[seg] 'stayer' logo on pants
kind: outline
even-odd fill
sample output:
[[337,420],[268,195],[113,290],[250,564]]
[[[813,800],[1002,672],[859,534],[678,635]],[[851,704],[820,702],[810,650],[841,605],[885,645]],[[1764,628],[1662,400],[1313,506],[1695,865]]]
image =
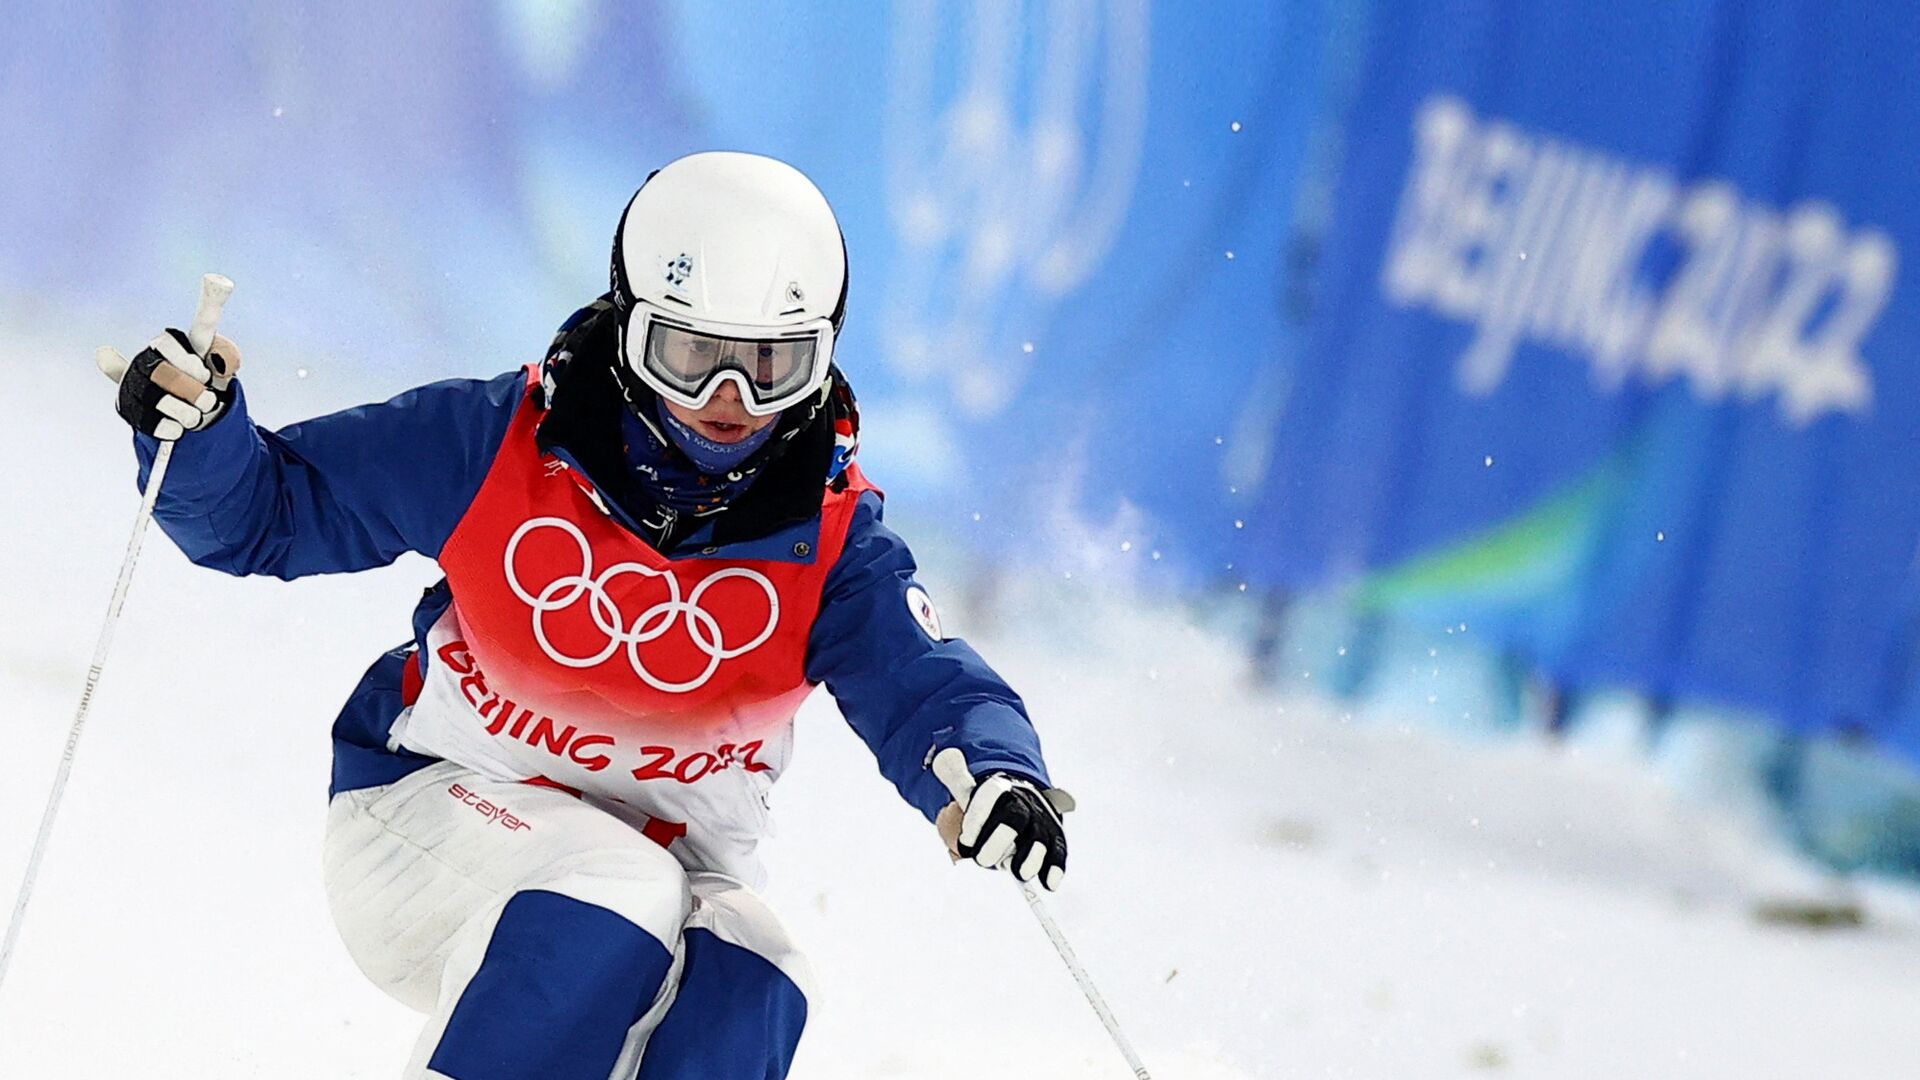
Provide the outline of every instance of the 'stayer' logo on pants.
[[529,831],[534,827],[505,808],[487,800],[475,792],[455,782],[447,791],[450,795],[464,804],[472,807],[490,821],[498,823],[510,832]]
[[[574,669],[602,665],[624,646],[631,667],[650,686],[667,693],[686,693],[699,689],[711,679],[723,661],[749,653],[770,639],[778,624],[779,596],[771,581],[753,570],[737,567],[722,569],[700,581],[683,600],[676,575],[633,562],[616,563],[595,575],[593,552],[584,534],[574,523],[556,516],[529,519],[512,535],[504,554],[505,579],[515,595],[532,608],[532,635],[551,660]],[[709,588],[729,578],[742,578],[760,587],[769,605],[763,629],[744,644],[728,647],[719,618],[700,605]],[[580,561],[580,572],[555,577],[535,591],[521,580],[514,560],[522,542],[541,529],[558,529],[574,541]],[[663,638],[682,621],[694,649],[706,659],[703,671],[679,682],[663,678],[647,668],[640,646]],[[606,586],[625,573],[664,580],[667,596],[629,621]],[[568,641],[575,644],[582,635],[605,636],[606,644],[580,656],[561,648],[550,638],[548,618],[565,618],[570,611]]]

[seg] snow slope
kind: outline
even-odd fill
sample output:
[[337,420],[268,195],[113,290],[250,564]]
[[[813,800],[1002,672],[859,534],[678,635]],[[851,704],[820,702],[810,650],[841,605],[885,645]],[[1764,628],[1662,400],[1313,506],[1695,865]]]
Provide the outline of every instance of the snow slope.
[[[1246,691],[1236,646],[1109,588],[1028,583],[1007,591],[992,633],[974,639],[1030,699],[1060,781],[1080,798],[1068,886],[1053,908],[1159,1080],[1259,1077],[1900,1077],[1920,1056],[1920,903],[1894,890],[1875,894],[1864,929],[1818,932],[1758,925],[1747,913],[1751,899],[1815,880],[1738,824],[1674,800],[1640,768],[1529,742],[1469,749],[1375,720],[1351,721],[1323,702]],[[317,878],[329,720],[372,655],[402,638],[417,588],[437,575],[418,559],[374,574],[288,583],[230,580],[190,566],[155,532],[121,628],[15,966],[0,994],[0,1077],[354,1078],[395,1076],[416,1021],[362,982],[333,937]],[[776,793],[772,899],[809,950],[823,985],[795,1078],[1121,1078],[1128,1074],[1008,882],[947,861],[928,828],[895,797],[822,695],[807,706],[796,763]],[[64,737],[135,504],[124,435],[87,360],[96,338],[133,344],[151,328],[95,324],[82,333],[26,333],[47,320],[14,310],[0,360],[20,401],[0,426],[0,562],[11,569],[0,592],[0,895],[11,897]],[[249,386],[264,420],[280,422],[402,388],[349,383],[317,364],[310,379],[256,356]],[[981,620],[958,606],[954,568],[935,564],[926,575],[958,633]]]

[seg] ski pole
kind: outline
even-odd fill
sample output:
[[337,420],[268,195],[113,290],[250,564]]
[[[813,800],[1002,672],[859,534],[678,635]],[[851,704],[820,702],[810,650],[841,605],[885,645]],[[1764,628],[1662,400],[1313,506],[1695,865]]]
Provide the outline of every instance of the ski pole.
[[[1138,1080],[1151,1080],[1149,1073],[1121,1029],[1117,1020],[1058,926],[1051,917],[1035,885],[1016,879],[1033,914]],[[935,755],[932,766],[935,773],[961,808],[967,805],[975,784],[962,752],[949,748]]]
[[[77,746],[106,661],[157,498],[174,448],[173,440],[162,441],[146,483],[132,533],[63,752],[15,902],[0,953],[0,987],[4,982],[75,756]],[[189,344],[197,354],[206,355],[211,346],[221,311],[235,285],[225,276],[210,273],[202,277],[200,303],[188,333]]]

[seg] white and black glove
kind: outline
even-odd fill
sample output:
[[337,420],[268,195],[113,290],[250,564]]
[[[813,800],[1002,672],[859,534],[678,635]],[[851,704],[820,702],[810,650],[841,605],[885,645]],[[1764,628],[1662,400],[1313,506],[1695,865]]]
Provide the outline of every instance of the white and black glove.
[[130,361],[108,346],[96,351],[96,365],[119,385],[115,411],[135,429],[165,441],[177,440],[184,432],[204,429],[221,419],[233,398],[232,379],[240,365],[240,352],[231,340],[217,334],[205,356],[194,352],[184,331],[168,328]]
[[[964,755],[956,748],[947,748],[934,757],[934,770],[956,800],[948,816],[949,844],[955,855],[991,869],[1006,867],[1022,882],[1037,882],[1052,892],[1063,882],[1067,853],[1063,816],[1075,808],[1073,798],[1058,788],[1043,790],[1028,779],[1005,772],[990,772],[976,781],[966,767]],[[953,810],[958,810],[957,832],[954,828]]]

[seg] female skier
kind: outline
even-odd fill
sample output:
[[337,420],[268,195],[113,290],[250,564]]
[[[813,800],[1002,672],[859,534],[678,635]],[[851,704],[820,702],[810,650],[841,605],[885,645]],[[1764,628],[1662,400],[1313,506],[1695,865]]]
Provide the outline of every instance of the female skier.
[[848,286],[844,237],[823,195],[795,168],[755,154],[701,153],[670,162],[638,189],[615,232],[610,292],[568,318],[541,363],[484,380],[453,379],[269,433],[249,422],[234,343],[222,337],[202,356],[170,329],[130,361],[111,356],[119,414],[135,427],[142,484],[160,440],[179,439],[155,517],[194,562],[235,574],[287,578],[381,566],[410,551],[436,559],[446,577],[419,602],[409,642],[376,660],[336,720],[324,878],[336,924],[354,960],[381,989],[429,1016],[405,1076],[476,1080],[761,1080],[786,1076],[807,1015],[808,967],[757,893],[769,789],[789,759],[796,708],[823,682],[890,782],[931,821],[951,800],[929,766],[938,752],[958,750],[978,785],[957,816],[959,854],[1057,888],[1067,859],[1060,809],[1023,703],[966,643],[945,636],[904,542],[881,524],[881,497],[853,461],[859,427],[854,395],[833,358]]

